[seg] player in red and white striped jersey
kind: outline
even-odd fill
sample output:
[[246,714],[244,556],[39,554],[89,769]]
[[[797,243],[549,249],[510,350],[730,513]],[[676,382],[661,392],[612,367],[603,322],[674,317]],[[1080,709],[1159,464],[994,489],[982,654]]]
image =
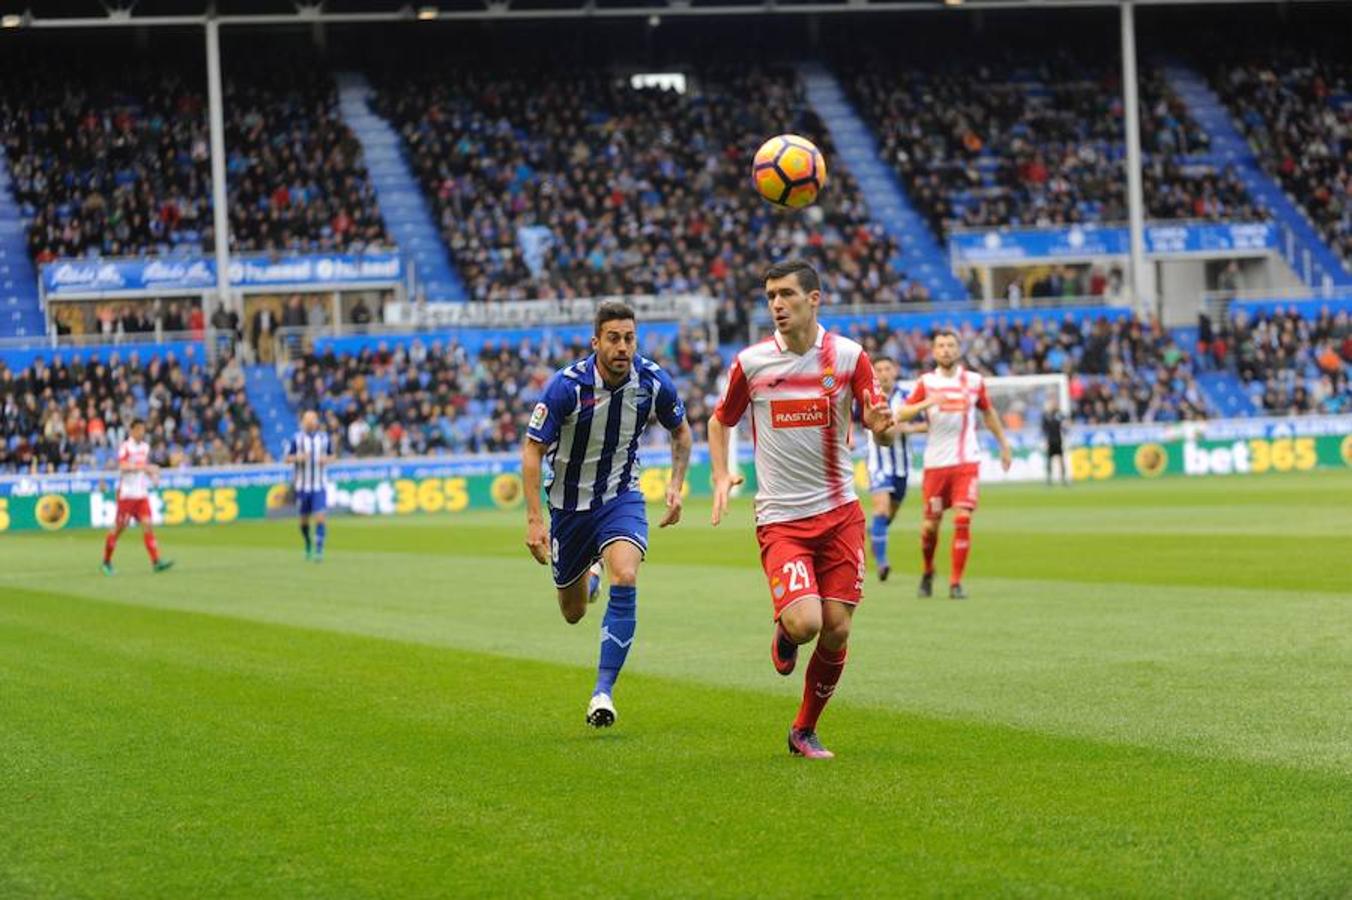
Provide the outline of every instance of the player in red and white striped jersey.
[[868,356],[857,342],[825,331],[816,320],[821,288],[817,272],[804,261],[789,261],[772,266],[766,274],[766,292],[777,331],[770,339],[742,350],[731,368],[727,388],[708,424],[714,495],[712,522],[717,526],[727,506],[730,490],[742,480],[729,474],[730,432],[750,408],[758,487],[755,504],[758,543],[774,606],[776,626],[770,654],[778,672],[788,676],[796,664],[798,645],[818,639],[806,673],[803,699],[787,740],[791,754],[829,759],[815,732],[817,721],[843,672],[853,610],[861,598],[865,569],[863,513],[853,487],[853,469],[847,444],[853,402],[858,400],[866,425],[880,442],[891,444],[892,413],[879,388]]
[[158,483],[159,468],[150,461],[150,446],[145,440],[145,422],[137,418],[130,425],[128,438],[120,445],[118,455],[119,478],[117,492],[115,525],[106,535],[102,566],[105,575],[115,574],[111,562],[118,538],[134,518],[139,524],[143,533],[143,540],[155,572],[162,572],[172,567],[173,562],[160,559],[158,544],[152,526],[149,490],[153,483]]
[[983,376],[960,365],[960,347],[957,333],[947,329],[936,332],[931,345],[937,369],[921,376],[897,417],[905,422],[924,410],[928,424],[928,437],[924,457],[922,543],[924,568],[918,591],[920,597],[931,597],[935,554],[943,512],[951,506],[955,511],[950,580],[950,599],[966,598],[961,582],[970,547],[971,518],[978,504],[980,445],[976,435],[977,413],[999,443],[1002,468],[1008,471],[1013,457],[998,414],[988,397]]

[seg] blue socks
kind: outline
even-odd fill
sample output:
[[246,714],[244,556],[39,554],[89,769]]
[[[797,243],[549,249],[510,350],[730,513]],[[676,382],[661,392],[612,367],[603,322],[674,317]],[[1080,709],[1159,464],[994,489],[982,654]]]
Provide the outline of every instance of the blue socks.
[[321,522],[316,524],[316,553],[320,555],[324,553],[325,540],[326,536],[326,523]]
[[308,523],[300,524],[300,530],[303,536],[305,544],[305,549],[308,554],[311,550],[311,544],[310,527]]
[[636,626],[636,602],[637,588],[633,586],[622,586],[611,584],[606,612],[602,621],[600,653],[595,693],[612,694],[614,684],[623,666],[634,638]]
[[874,515],[871,524],[870,537],[875,561],[878,566],[887,566],[887,543],[889,520],[887,516],[881,515]]

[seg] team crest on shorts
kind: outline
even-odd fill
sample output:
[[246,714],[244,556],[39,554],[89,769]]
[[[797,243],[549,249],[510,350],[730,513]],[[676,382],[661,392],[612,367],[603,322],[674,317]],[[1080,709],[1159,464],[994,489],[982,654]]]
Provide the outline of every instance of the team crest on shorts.
[[785,594],[786,590],[785,586],[776,575],[771,582],[772,594],[776,600],[782,599]]

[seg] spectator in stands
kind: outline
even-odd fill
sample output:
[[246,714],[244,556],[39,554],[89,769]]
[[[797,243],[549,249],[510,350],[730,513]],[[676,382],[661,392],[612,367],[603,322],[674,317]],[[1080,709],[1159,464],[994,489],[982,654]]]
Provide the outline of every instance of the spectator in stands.
[[[357,354],[339,356],[330,351],[310,354],[291,367],[288,380],[289,395],[298,404],[319,409],[345,451],[358,455],[406,455],[501,452],[515,449],[534,400],[552,372],[568,361],[588,354],[585,344],[565,345],[559,342],[528,341],[518,346],[487,344],[474,354],[460,344],[426,343],[419,339],[393,349],[381,344]],[[675,378],[690,411],[690,420],[699,435],[718,396],[718,378],[724,368],[723,360],[702,331],[682,330],[669,339],[649,343],[644,353],[660,361]]]
[[283,313],[283,326],[287,328],[304,328],[307,320],[305,308],[299,295],[293,294],[288,298]]
[[[27,239],[33,259],[41,264],[60,257],[134,255],[184,249],[200,252],[213,246],[209,196],[210,173],[205,102],[200,59],[158,54],[152,67],[141,65],[121,49],[107,57],[93,50],[72,60],[11,50],[0,56],[0,144],[8,156],[16,197],[32,219]],[[359,251],[390,244],[355,137],[339,117],[333,79],[316,60],[271,57],[239,51],[228,54],[224,103],[232,251]]]
[[1219,68],[1213,82],[1239,121],[1264,167],[1302,206],[1322,236],[1347,267],[1352,267],[1352,105],[1345,100],[1352,92],[1352,64],[1348,61],[1344,43],[1336,42],[1328,49],[1319,49],[1320,40],[1303,40],[1301,48],[1268,40],[1255,50],[1240,54],[1231,47],[1223,48],[1228,61]]
[[262,304],[254,315],[250,330],[250,343],[253,347],[256,358],[262,363],[270,363],[274,357],[273,341],[278,325],[276,316],[270,305]]
[[1352,364],[1352,319],[1346,311],[1334,314],[1327,307],[1311,320],[1292,310],[1277,310],[1261,313],[1252,318],[1242,315],[1236,317],[1233,326],[1233,353],[1226,357],[1226,365],[1235,369],[1245,381],[1260,388],[1262,409],[1277,414],[1298,414],[1309,412],[1335,414],[1347,411],[1352,405],[1352,386],[1349,382],[1349,368]]
[[312,296],[305,310],[305,319],[304,324],[311,329],[319,329],[329,324],[329,315],[324,299]]
[[186,330],[186,324],[179,302],[170,302],[159,311],[159,325],[162,332],[167,335],[180,336],[182,332]]
[[[380,80],[376,107],[400,129],[414,167],[439,216],[445,240],[474,299],[489,300],[691,292],[723,297],[754,296],[757,265],[792,252],[817,258],[828,277],[827,303],[860,303],[922,298],[924,290],[892,265],[899,247],[870,221],[858,186],[840,163],[823,125],[807,107],[800,82],[791,70],[759,71],[740,65],[701,72],[690,93],[634,88],[601,69],[542,66],[535,71],[417,70],[386,73]],[[758,199],[747,187],[747,166],[759,140],[789,129],[812,136],[832,161],[831,185],[819,204],[802,214],[785,214]]]
[[362,326],[369,324],[372,320],[372,314],[364,299],[359,296],[350,310],[349,315],[350,322],[355,325]]
[[[172,354],[151,357],[145,364],[137,352],[108,359],[54,356],[49,366],[41,357],[16,373],[0,362],[0,443],[6,471],[65,471],[113,466],[116,447],[124,436],[125,425],[135,418],[146,418],[153,459],[166,466],[203,465],[228,454],[228,461],[264,461],[268,457],[259,437],[257,418],[248,402],[241,369],[234,360],[221,360],[212,368],[190,356],[181,360]],[[228,453],[213,448],[218,440]]]
[[[1192,361],[1156,321],[1097,319],[1085,330],[1068,314],[1056,328],[1039,318],[1026,325],[989,320],[979,329],[967,326],[961,330],[968,364],[989,375],[1068,374],[1073,377],[1074,420],[1087,423],[1172,421],[1205,418],[1206,403],[1193,376]],[[902,334],[878,328],[858,335],[866,349],[900,360],[903,372],[924,369],[929,353],[928,337],[916,332]]]
[[[964,48],[982,59],[980,66],[911,64],[901,69],[894,60],[851,58],[842,67],[858,108],[874,123],[884,157],[892,163],[938,236],[958,227],[1063,226],[1080,222],[1117,222],[1126,220],[1125,177],[1122,167],[1123,121],[1117,68],[1087,45],[1036,54],[1002,45]],[[1155,152],[1144,167],[1144,189],[1149,217],[1168,219],[1257,219],[1267,214],[1251,202],[1234,171],[1184,162],[1183,155],[1207,150],[1209,141],[1156,70],[1145,70],[1141,87],[1143,144]]]

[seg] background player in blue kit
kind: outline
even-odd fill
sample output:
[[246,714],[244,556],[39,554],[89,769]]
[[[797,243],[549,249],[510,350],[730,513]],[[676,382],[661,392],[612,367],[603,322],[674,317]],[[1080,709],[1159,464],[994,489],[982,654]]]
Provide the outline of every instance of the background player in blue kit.
[[[693,439],[683,404],[670,377],[654,363],[637,354],[636,315],[627,304],[606,301],[597,308],[591,355],[555,373],[532,414],[522,452],[522,475],[527,511],[527,546],[540,564],[551,563],[561,613],[570,624],[580,621],[599,586],[585,578],[594,562],[603,558],[610,580],[609,598],[602,624],[598,674],[585,721],[595,727],[608,727],[616,720],[612,689],[634,639],[636,619],[636,574],[647,547],[648,529],[644,499],[638,488],[639,465],[636,458],[640,439],[651,415],[672,434],[672,470],[666,495],[667,511],[659,527],[677,524],[681,514],[681,497]],[[547,461],[550,522],[546,529],[541,510],[542,468]]]
[[[910,467],[910,453],[908,435],[926,430],[924,424],[898,423],[888,430],[893,442],[889,445],[880,444],[872,432],[868,432],[867,464],[873,513],[870,525],[870,538],[880,581],[887,580],[890,570],[887,554],[888,530],[905,497]],[[898,366],[891,358],[880,357],[873,360],[874,369],[881,390],[894,414],[905,404],[906,390],[897,382]]]
[[[323,558],[326,538],[326,467],[337,458],[332,452],[330,436],[319,429],[319,415],[311,409],[302,415],[302,427],[289,442],[284,460],[294,466],[294,487],[300,522],[300,529],[304,539],[306,559],[321,562]],[[315,523],[314,540],[312,544],[310,524],[312,517]]]

